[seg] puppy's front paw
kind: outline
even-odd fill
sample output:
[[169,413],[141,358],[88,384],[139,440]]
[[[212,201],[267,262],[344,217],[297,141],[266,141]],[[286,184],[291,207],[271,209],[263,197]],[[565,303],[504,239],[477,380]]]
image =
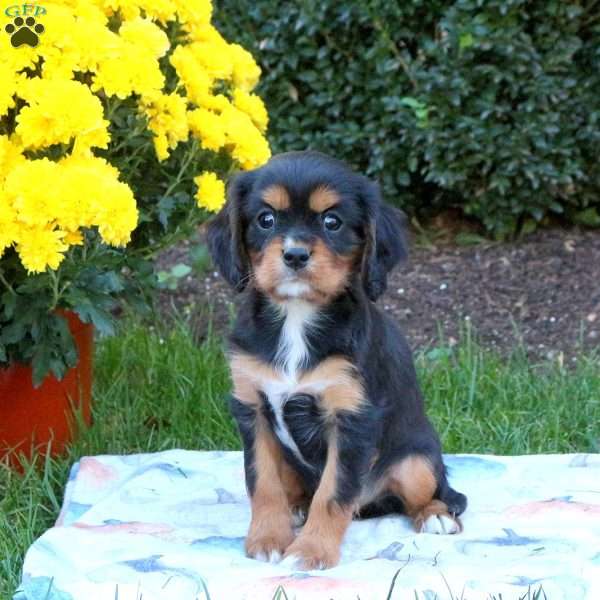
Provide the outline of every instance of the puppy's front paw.
[[290,524],[284,525],[280,527],[271,526],[267,527],[251,527],[245,542],[246,553],[249,557],[266,562],[276,563],[280,561],[283,554],[293,541],[294,537],[293,531]]
[[287,549],[284,555],[284,559],[281,564],[292,568],[304,570],[327,569],[335,566],[339,562],[340,552],[339,547],[332,543],[328,543],[319,537],[300,534],[292,544]]

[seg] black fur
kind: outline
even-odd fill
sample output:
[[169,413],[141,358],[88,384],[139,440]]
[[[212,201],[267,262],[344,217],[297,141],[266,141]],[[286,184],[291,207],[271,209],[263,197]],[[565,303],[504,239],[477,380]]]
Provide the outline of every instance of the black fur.
[[[395,323],[377,309],[373,301],[385,291],[389,272],[407,255],[403,212],[382,203],[378,186],[337,160],[312,152],[284,154],[274,158],[263,168],[235,179],[229,190],[227,205],[209,226],[208,238],[211,252],[221,273],[237,289],[243,288],[249,277],[248,251],[260,251],[277,234],[305,240],[321,237],[335,254],[349,255],[359,249],[362,257],[346,288],[320,309],[317,325],[304,331],[310,352],[305,369],[310,370],[330,356],[346,357],[355,367],[362,381],[366,395],[366,405],[359,413],[339,412],[333,422],[325,420],[318,398],[305,395],[292,396],[285,404],[284,420],[304,459],[300,461],[286,446],[282,447],[286,459],[301,476],[309,493],[314,493],[324,467],[331,431],[335,430],[338,455],[337,501],[341,504],[353,503],[366,486],[374,485],[390,466],[411,455],[422,455],[432,464],[437,482],[435,497],[441,499],[457,515],[465,510],[467,498],[449,487],[438,437],[426,416],[409,346]],[[231,339],[232,348],[274,365],[284,318],[276,304],[254,285],[248,285],[241,299],[237,320]],[[318,217],[306,207],[311,190],[325,184],[339,195],[341,202],[334,210],[342,216],[344,226],[337,235],[325,235]],[[265,233],[255,222],[264,206],[260,192],[275,183],[284,185],[292,201],[292,210],[277,216],[277,230]],[[254,490],[252,410],[234,398],[232,406],[244,443],[249,492]],[[401,499],[384,495],[361,509],[360,516],[372,516],[403,509]],[[268,423],[275,429],[274,416],[266,399],[263,408]]]

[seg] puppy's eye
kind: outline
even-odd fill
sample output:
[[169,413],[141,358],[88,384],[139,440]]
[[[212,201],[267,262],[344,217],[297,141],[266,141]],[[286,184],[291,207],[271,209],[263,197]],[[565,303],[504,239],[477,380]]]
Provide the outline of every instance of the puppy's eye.
[[261,228],[266,230],[270,229],[274,226],[275,222],[275,217],[272,211],[265,211],[259,214],[257,219],[258,223]]
[[339,230],[342,224],[341,220],[338,216],[334,214],[329,213],[324,215],[323,220],[323,224],[325,228],[330,231],[335,231]]

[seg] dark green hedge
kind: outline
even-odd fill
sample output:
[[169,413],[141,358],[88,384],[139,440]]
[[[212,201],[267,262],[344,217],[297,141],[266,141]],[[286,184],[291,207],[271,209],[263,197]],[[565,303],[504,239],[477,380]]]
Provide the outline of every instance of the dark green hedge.
[[600,224],[600,4],[595,0],[572,2],[561,0],[462,0],[447,2],[422,0],[290,1],[259,0],[218,0],[216,21],[229,38],[238,40],[255,54],[264,71],[260,91],[271,114],[270,137],[275,151],[315,148],[346,160],[381,181],[387,197],[415,213],[457,206],[478,219],[498,237],[530,229],[554,213],[589,225]]

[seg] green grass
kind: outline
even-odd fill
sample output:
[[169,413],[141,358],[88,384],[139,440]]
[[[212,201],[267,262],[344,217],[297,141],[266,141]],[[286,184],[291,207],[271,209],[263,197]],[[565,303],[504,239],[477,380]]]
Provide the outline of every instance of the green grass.
[[[64,458],[24,464],[24,475],[0,466],[0,599],[9,598],[17,586],[25,550],[57,517],[70,464],[83,455],[156,451],[175,447],[193,449],[239,449],[238,437],[224,400],[229,387],[228,373],[219,339],[211,335],[199,346],[183,322],[151,328],[126,320],[118,336],[98,342],[95,362],[94,425],[84,431]],[[467,331],[462,341],[455,349],[439,348],[419,356],[417,364],[430,415],[441,435],[446,452],[472,452],[509,454],[600,451],[600,363],[596,357],[579,357],[576,367],[568,370],[557,363],[530,364],[520,353],[507,360],[480,349]]]

